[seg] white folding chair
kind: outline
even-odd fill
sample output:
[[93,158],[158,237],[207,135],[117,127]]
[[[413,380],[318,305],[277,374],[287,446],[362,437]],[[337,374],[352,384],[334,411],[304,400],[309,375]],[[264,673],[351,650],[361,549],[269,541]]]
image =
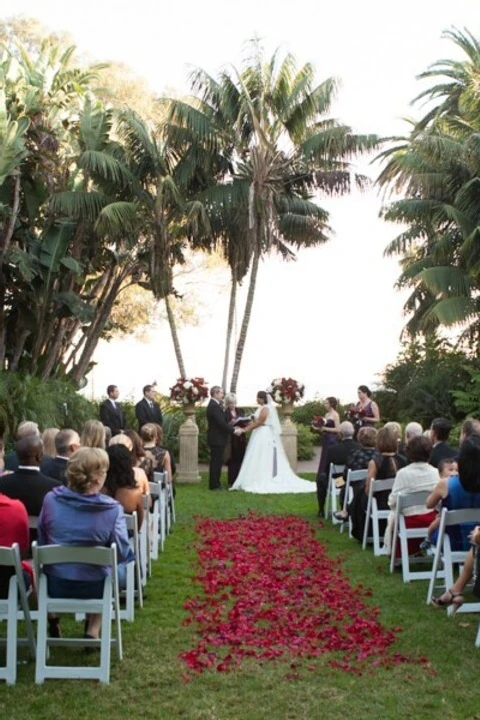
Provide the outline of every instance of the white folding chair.
[[[377,556],[387,554],[385,549],[380,546],[380,537],[379,520],[383,519],[387,520],[390,512],[390,509],[383,510],[379,509],[376,496],[379,492],[392,490],[395,478],[391,478],[371,481],[369,489],[363,538],[362,549],[366,549],[367,540],[373,540],[374,555]],[[371,520],[373,536],[369,539],[368,535],[368,529]]]
[[134,621],[135,607],[135,600],[137,597],[139,606],[143,608],[143,595],[142,574],[140,556],[140,539],[138,527],[138,518],[137,513],[135,510],[132,514],[125,513],[125,520],[131,548],[135,556],[135,560],[127,565],[126,572],[126,586],[121,595],[125,600],[125,607],[120,609],[120,618],[132,622]]
[[154,472],[154,481],[159,487],[159,522],[158,531],[160,539],[160,548],[163,553],[166,536],[168,531],[167,518],[168,520],[168,495],[166,473],[162,472]]
[[169,511],[170,523],[170,533],[171,531],[171,527],[176,521],[175,499],[173,489],[173,482],[167,483],[168,499],[167,497]]
[[[17,671],[17,646],[27,644],[32,658],[35,658],[36,650],[34,632],[28,602],[28,595],[21,565],[20,552],[18,543],[14,543],[11,547],[0,546],[0,567],[4,568],[9,567],[13,571],[8,584],[8,594],[6,598],[0,598],[0,620],[6,620],[7,626],[7,637],[0,639],[1,645],[6,644],[6,665],[0,667],[0,680],[5,680],[7,684],[15,684]],[[26,638],[18,638],[18,620],[24,621],[27,634]]]
[[[347,512],[347,508],[353,497],[353,486],[366,480],[367,476],[367,469],[355,470],[348,469],[347,474],[347,478],[346,482],[343,508],[343,512]],[[352,521],[350,515],[348,517],[349,537],[352,537]],[[346,523],[342,522],[340,527],[340,531],[342,534]]]
[[[38,585],[38,623],[35,683],[42,684],[46,678],[95,679],[109,684],[111,645],[116,645],[119,661],[123,658],[119,602],[117,555],[115,542],[111,547],[75,547],[52,545],[39,547],[35,541],[32,546]],[[49,596],[47,577],[45,570],[50,564],[80,563],[111,568],[105,579],[103,597],[98,599],[79,599],[53,598]],[[58,614],[69,613],[100,613],[102,617],[101,640],[81,638],[48,638],[47,633],[47,617],[49,613]],[[80,646],[100,647],[100,663],[96,666],[67,666],[47,664],[48,649],[53,646]],[[111,625],[115,612],[115,636],[112,636]]]
[[338,499],[340,495],[340,488],[336,487],[334,476],[342,476],[345,466],[343,465],[337,465],[330,462],[328,478],[327,493],[325,505],[325,518],[327,518],[330,511],[331,519],[333,524],[338,524],[340,521],[335,518],[334,514],[339,510]]
[[[142,558],[145,557],[146,573],[146,578],[151,577],[152,573],[151,542],[151,537],[152,529],[150,508],[151,502],[150,494],[144,494],[142,498],[144,514],[142,529],[144,535],[141,531],[140,539]],[[142,541],[144,545],[143,548]]]
[[[404,510],[409,507],[414,506],[423,506],[427,512],[426,502],[431,491],[417,491],[409,493],[399,493],[395,510],[395,518],[391,541],[390,572],[394,572],[395,565],[397,561],[396,557],[397,537],[400,542],[401,557],[398,562],[401,562],[402,570],[403,582],[410,582],[410,580],[430,580],[432,575],[431,561],[425,557],[413,557],[409,556],[408,547],[408,539],[426,539],[428,527],[407,528],[405,519]],[[414,570],[410,567],[421,563],[424,566],[427,562],[431,566],[427,569]]]
[[[427,604],[431,603],[433,595],[436,589],[448,589],[453,585],[455,577],[455,566],[461,570],[470,549],[452,551],[447,529],[449,526],[458,525],[463,523],[480,524],[480,509],[473,508],[454,510],[443,508],[441,514],[432,570],[427,596]],[[480,602],[465,603],[457,609],[457,613],[468,612],[480,612]],[[444,581],[439,588],[436,585],[436,579],[443,577]],[[453,606],[447,606],[448,615],[453,615]],[[443,573],[439,570],[441,563],[443,567]]]
[[151,502],[152,502],[150,517],[151,523],[151,535],[150,554],[152,560],[157,560],[159,553],[159,544],[161,540],[159,532],[160,512],[160,496],[162,492],[161,485],[156,482],[151,482],[149,485]]

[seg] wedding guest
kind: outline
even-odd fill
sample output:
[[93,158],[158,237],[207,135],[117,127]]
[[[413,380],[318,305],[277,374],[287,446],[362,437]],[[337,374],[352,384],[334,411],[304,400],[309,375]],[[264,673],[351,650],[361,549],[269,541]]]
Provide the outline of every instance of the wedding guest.
[[[10,498],[4,494],[0,494],[0,546],[11,547],[14,543],[18,543],[22,557],[26,557],[30,546],[29,535],[28,517],[26,509],[24,505],[21,501]],[[9,583],[11,575],[15,572],[13,568],[7,567],[0,567],[0,598],[8,598]],[[25,579],[28,587],[31,582],[31,577],[29,573],[26,577],[24,572]]]
[[110,428],[111,434],[114,435],[124,432],[126,428],[126,422],[124,412],[121,404],[117,402],[119,395],[119,388],[115,385],[109,385],[107,388],[107,398],[100,406],[99,411],[102,424]]
[[440,417],[433,420],[430,429],[432,444],[433,445],[429,463],[435,467],[438,467],[440,460],[448,458],[457,458],[458,452],[447,443],[451,430],[452,426],[451,422],[445,418]]
[[96,447],[104,450],[106,446],[105,427],[100,421],[92,419],[87,421],[84,426],[80,438],[80,444],[84,447]]
[[[231,434],[228,439],[226,450],[225,460],[227,467],[227,475],[229,488],[233,485],[240,471],[241,465],[243,461],[246,449],[246,434],[241,435]],[[230,425],[234,425],[240,418],[244,417],[244,409],[237,407],[237,400],[235,394],[229,392],[225,397],[225,418]]]
[[77,432],[72,429],[59,430],[55,438],[55,443],[56,453],[55,457],[46,457],[42,459],[41,465],[41,469],[43,473],[65,484],[66,480],[66,472],[68,460],[80,446],[80,438]]
[[142,524],[144,515],[143,498],[142,490],[135,478],[135,474],[133,468],[131,455],[127,448],[121,444],[115,444],[108,447],[107,452],[109,463],[104,486],[104,492],[119,502],[126,513],[137,512],[139,530]]
[[[125,564],[135,559],[130,547],[122,506],[109,496],[101,493],[105,480],[109,461],[106,451],[96,448],[79,448],[70,458],[67,470],[67,487],[61,486],[48,493],[45,499],[38,523],[38,545],[54,544],[65,546],[109,546],[116,543],[120,586],[125,586]],[[46,568],[48,579],[48,592],[51,597],[92,598],[102,598],[104,579],[109,572],[108,568],[82,564],[55,564]],[[101,624],[101,615],[91,614],[87,616],[86,637],[98,638]],[[50,634],[59,635],[57,618],[49,618]]]
[[[343,475],[344,481],[346,482],[348,471],[362,470],[367,469],[369,463],[378,452],[376,447],[377,431],[374,427],[366,427],[360,428],[357,438],[360,447],[351,451],[347,458]],[[353,494],[353,498],[346,511],[342,510],[334,514],[337,520],[346,521],[350,514],[354,530],[356,522],[354,514],[354,510],[358,503],[358,496],[363,496],[365,482],[358,482],[352,488]],[[343,508],[344,496],[341,491],[340,501]]]
[[171,474],[172,478],[174,478],[176,473],[176,465],[173,451],[164,442],[164,432],[163,427],[154,422],[156,429],[157,433],[156,442],[156,446],[161,450],[168,452],[170,460]]
[[[38,424],[32,421],[24,421],[19,424],[16,433],[16,441],[19,441],[25,437],[32,435],[40,436]],[[19,461],[16,450],[6,453],[4,458],[5,470],[13,471],[18,468]]]
[[124,433],[132,442],[132,448],[131,452],[133,465],[142,469],[150,482],[152,480],[152,462],[146,455],[141,438],[135,430],[128,430]]
[[360,448],[360,444],[353,439],[354,427],[350,421],[343,421],[339,427],[339,439],[337,443],[330,445],[327,451],[324,464],[325,470],[321,475],[319,472],[322,464],[320,459],[319,469],[316,477],[317,488],[318,516],[324,516],[325,503],[328,487],[328,479],[327,468],[329,468],[331,463],[338,465],[345,465],[348,457],[352,451]]
[[170,483],[172,479],[172,471],[170,454],[166,448],[158,444],[158,427],[153,423],[148,423],[141,428],[140,435],[146,457],[151,461],[153,472],[167,472]]
[[55,438],[59,431],[59,428],[46,428],[43,432],[41,437],[42,437],[44,456],[55,457],[56,453]]
[[[415,437],[423,435],[423,429],[421,424],[417,422],[410,422],[406,425],[404,434],[405,440],[405,446],[407,446],[410,441]],[[430,437],[427,438],[431,441]]]
[[163,424],[163,416],[159,405],[155,400],[156,389],[154,385],[146,385],[143,389],[143,399],[135,405],[135,411],[138,423],[138,428],[139,432],[144,424],[151,423],[158,423],[161,427]]
[[149,483],[148,478],[144,470],[138,466],[134,466],[132,451],[133,451],[133,441],[125,434],[121,433],[111,438],[109,448],[118,445],[120,445],[126,448],[129,454],[130,459],[135,480],[140,489],[143,494],[149,495]]

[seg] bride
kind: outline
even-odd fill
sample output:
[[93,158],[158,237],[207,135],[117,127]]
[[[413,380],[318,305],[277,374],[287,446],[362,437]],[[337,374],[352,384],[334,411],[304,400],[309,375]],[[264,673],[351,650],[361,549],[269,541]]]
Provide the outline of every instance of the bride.
[[236,434],[252,431],[240,472],[231,490],[242,490],[253,493],[262,494],[301,493],[313,492],[317,489],[315,483],[304,480],[296,476],[290,467],[281,439],[281,428],[276,408],[270,395],[263,391],[259,391],[256,396],[259,407],[255,413],[251,422],[243,429],[235,429]]

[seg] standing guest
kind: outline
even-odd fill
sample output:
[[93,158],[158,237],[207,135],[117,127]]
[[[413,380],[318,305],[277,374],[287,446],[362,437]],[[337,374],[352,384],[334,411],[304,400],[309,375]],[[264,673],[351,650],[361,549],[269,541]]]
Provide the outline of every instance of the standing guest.
[[138,428],[140,432],[142,426],[148,423],[156,423],[162,426],[163,424],[163,416],[159,404],[155,400],[155,385],[146,385],[143,389],[143,399],[136,404],[135,408],[135,412],[138,422]]
[[322,460],[320,463],[316,478],[317,488],[318,513],[319,517],[324,515],[325,505],[328,487],[328,470],[331,463],[338,465],[345,465],[351,452],[360,448],[360,444],[353,439],[354,431],[354,427],[350,421],[343,421],[339,427],[339,441],[328,448],[323,466],[325,467],[325,471],[320,475],[320,469],[322,465]]
[[[227,458],[226,458],[228,482],[229,488],[233,485],[238,476],[245,453],[246,449],[246,438],[245,434],[240,435],[230,434],[228,440],[226,451]],[[228,393],[225,398],[225,417],[229,425],[233,425],[240,418],[244,417],[244,409],[237,407],[237,401],[236,396],[232,393]]]
[[458,451],[451,447],[447,442],[451,431],[452,425],[448,419],[440,417],[433,420],[430,429],[430,435],[433,446],[429,461],[434,467],[438,467],[439,462],[443,459],[450,459],[458,457]]
[[355,438],[361,427],[369,426],[373,426],[380,421],[380,413],[377,403],[371,400],[371,392],[367,385],[360,385],[357,390],[358,401],[355,406],[355,410],[360,413],[361,417],[355,424]]
[[126,428],[126,422],[124,412],[120,403],[116,402],[119,396],[119,390],[117,385],[109,385],[107,388],[107,398],[100,406],[99,412],[102,424],[110,428],[112,435],[124,432]]
[[92,419],[86,422],[82,430],[80,438],[80,445],[83,447],[94,447],[102,449],[105,449],[106,445],[105,426],[100,421]]
[[28,435],[17,442],[15,447],[19,462],[18,468],[14,473],[0,477],[0,492],[13,499],[21,501],[24,505],[29,516],[39,516],[45,495],[51,490],[59,485],[59,481],[45,475],[40,470],[40,465],[43,454],[43,444],[41,438],[37,435]]
[[228,439],[234,428],[226,420],[222,406],[222,402],[224,394],[223,389],[219,386],[213,385],[210,390],[210,394],[211,398],[207,407],[206,414],[208,427],[207,432],[207,441],[210,451],[209,476],[209,490],[222,490],[220,481],[224,454]]
[[328,474],[329,465],[326,464],[333,461],[328,461],[328,452],[330,448],[338,442],[340,431],[340,422],[339,415],[337,411],[337,401],[335,397],[331,396],[325,399],[326,413],[324,417],[324,424],[321,428],[312,424],[312,429],[316,431],[321,432],[323,436],[319,467],[317,471],[317,478]]
[[[130,548],[123,508],[117,501],[101,493],[105,480],[109,462],[106,451],[96,448],[79,448],[70,459],[67,470],[68,487],[62,486],[56,488],[46,496],[38,524],[38,545],[54,544],[65,546],[109,546],[116,543],[120,586],[125,586],[125,564],[134,560],[134,556]],[[69,563],[49,566],[45,569],[48,576],[48,592],[51,597],[87,598],[102,598],[104,580],[110,569],[84,564]],[[85,636],[89,638],[98,638],[101,625],[101,615],[89,614],[87,620]],[[59,636],[58,618],[49,618],[49,630],[51,635]]]
[[[19,424],[16,434],[16,440],[18,441],[25,437],[32,435],[40,437],[40,432],[38,426],[38,424],[32,421],[24,421]],[[4,460],[5,466],[5,470],[15,471],[18,468],[19,460],[15,450],[6,454]]]
[[54,458],[56,454],[55,438],[59,431],[59,428],[47,428],[43,431],[42,436],[43,447],[44,453],[44,458],[47,456]]
[[80,438],[77,432],[72,429],[65,429],[58,432],[55,438],[56,456],[43,458],[41,465],[41,469],[44,474],[57,480],[65,484],[66,480],[66,472],[68,460],[80,446]]

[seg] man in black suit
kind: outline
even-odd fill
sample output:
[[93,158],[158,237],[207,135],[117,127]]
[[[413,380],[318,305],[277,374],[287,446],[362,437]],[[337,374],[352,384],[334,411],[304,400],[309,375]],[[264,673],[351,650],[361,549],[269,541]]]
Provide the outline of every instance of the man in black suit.
[[211,398],[206,410],[206,414],[208,426],[207,437],[207,441],[210,451],[209,478],[209,490],[222,490],[220,480],[225,448],[228,440],[229,434],[233,431],[233,427],[227,422],[222,405],[223,394],[223,389],[218,386],[213,386],[210,390]]
[[122,433],[127,429],[124,413],[121,405],[117,401],[119,394],[119,388],[115,385],[109,385],[107,388],[107,394],[108,398],[101,404],[99,409],[101,422],[111,430],[112,436]]
[[447,443],[452,426],[451,422],[445,418],[440,417],[433,420],[430,429],[431,439],[433,447],[430,455],[429,462],[432,466],[437,467],[442,459],[455,459],[458,455],[458,451],[453,448],[449,445]]
[[155,423],[161,426],[163,425],[163,416],[159,404],[154,401],[155,395],[155,385],[146,385],[143,389],[143,399],[135,405],[135,411],[138,423],[139,432],[142,426],[148,423]]
[[42,459],[40,467],[41,472],[50,477],[66,485],[66,470],[69,459],[80,446],[80,439],[78,433],[71,429],[59,430],[55,438],[56,457],[52,457],[46,456]]
[[41,437],[30,435],[18,441],[15,447],[19,460],[19,468],[14,472],[0,478],[0,492],[13,499],[20,500],[24,505],[29,516],[39,516],[45,495],[54,488],[60,485],[59,481],[45,475],[40,470],[40,465],[43,454],[43,445]]
[[[24,421],[19,424],[16,433],[16,441],[33,434],[40,437],[40,432],[38,426],[38,424],[32,421]],[[14,450],[5,454],[4,462],[5,470],[12,471],[17,470],[19,462],[16,451]]]
[[317,487],[317,497],[319,509],[319,515],[323,517],[328,486],[328,476],[330,464],[341,465],[345,465],[348,457],[352,451],[361,447],[359,443],[353,439],[354,431],[353,423],[345,421],[340,424],[339,442],[328,447],[325,467],[327,473],[318,474],[316,479]]

